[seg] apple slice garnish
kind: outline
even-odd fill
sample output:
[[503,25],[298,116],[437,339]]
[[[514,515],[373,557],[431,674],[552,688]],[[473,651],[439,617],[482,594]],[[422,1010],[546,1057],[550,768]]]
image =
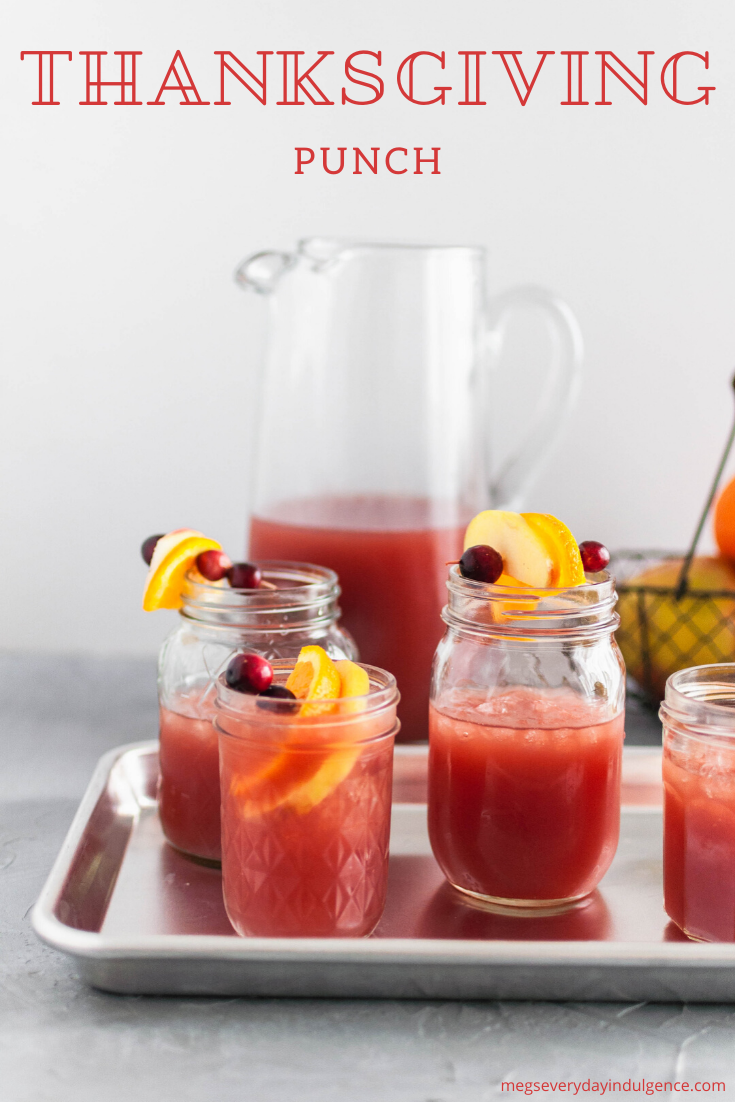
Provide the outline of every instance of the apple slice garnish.
[[512,577],[525,585],[544,589],[550,585],[555,565],[545,541],[520,514],[501,510],[487,510],[478,514],[469,524],[465,534],[464,549],[477,545],[486,545],[496,550],[503,558],[503,573]]
[[563,588],[584,584],[585,576],[579,549],[571,531],[557,518],[550,514],[532,513],[521,514],[500,510],[487,510],[478,514],[470,523],[466,531],[464,549],[482,545],[499,553],[502,558],[503,571],[494,584],[515,587],[529,587],[534,589]]

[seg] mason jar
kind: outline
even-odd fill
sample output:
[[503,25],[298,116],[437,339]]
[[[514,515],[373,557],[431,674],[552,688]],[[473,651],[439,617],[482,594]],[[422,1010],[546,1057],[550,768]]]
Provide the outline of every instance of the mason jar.
[[[358,937],[370,935],[383,913],[387,887],[394,741],[399,729],[395,711],[399,698],[394,676],[373,666],[363,666],[369,677],[369,692],[363,696],[304,703],[246,694],[230,689],[221,677],[217,685],[222,801],[222,866],[224,905],[235,930],[243,936],[308,937]],[[275,683],[284,685],[293,667],[293,661],[274,663]]]
[[664,836],[664,902],[666,913],[685,934],[696,941],[735,942],[735,664],[713,664],[682,670],[669,677],[660,711],[663,728]]
[[319,644],[334,659],[356,659],[357,653],[353,639],[337,624],[340,614],[338,577],[333,571],[311,564],[269,561],[259,563],[264,581],[274,588],[234,589],[225,583],[209,583],[190,574],[185,581],[180,623],[164,642],[159,656],[160,774],[158,792],[160,818],[165,836],[173,846],[190,855],[216,863],[221,859],[218,737],[212,724],[215,710],[216,682],[235,652],[254,651],[270,660],[298,657],[302,645]]
[[593,891],[612,861],[619,837],[621,760],[624,735],[625,667],[613,635],[618,623],[614,579],[602,572],[587,584],[566,589],[516,589],[464,579],[455,565],[448,576],[449,601],[442,614],[448,628],[435,655],[430,706],[429,829],[433,852],[448,881],[466,897],[484,905],[546,913],[571,906]]

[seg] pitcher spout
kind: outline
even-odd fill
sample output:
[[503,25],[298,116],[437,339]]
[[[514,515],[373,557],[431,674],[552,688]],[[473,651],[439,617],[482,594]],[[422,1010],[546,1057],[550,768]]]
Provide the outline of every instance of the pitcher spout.
[[234,277],[239,286],[246,290],[254,291],[260,294],[269,294],[274,291],[282,275],[296,263],[296,257],[290,253],[275,251],[263,251],[246,258],[236,269]]

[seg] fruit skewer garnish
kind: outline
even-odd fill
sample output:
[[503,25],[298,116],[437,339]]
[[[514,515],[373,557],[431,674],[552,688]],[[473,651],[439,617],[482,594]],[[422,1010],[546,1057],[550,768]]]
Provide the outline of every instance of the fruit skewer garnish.
[[596,541],[586,541],[578,546],[570,530],[557,518],[549,514],[531,513],[520,514],[498,510],[487,510],[475,516],[466,529],[463,554],[458,564],[461,576],[477,581],[511,587],[530,587],[537,589],[575,587],[586,583],[586,573],[597,573],[605,568],[611,559],[607,549]]
[[369,676],[364,668],[348,660],[333,661],[321,646],[309,645],[301,648],[298,659],[284,686],[275,684],[273,666],[266,658],[254,652],[237,653],[229,662],[225,672],[226,685],[239,692],[293,701],[304,701],[300,708],[301,715],[318,714],[315,702],[311,707],[309,702],[340,701],[348,712],[355,710],[353,698],[367,695],[370,689]]
[[233,589],[276,589],[275,585],[263,579],[261,571],[257,564],[243,562],[234,564],[218,543],[195,530],[179,529],[167,534],[150,536],[141,544],[141,554],[149,569],[144,592],[143,607],[146,612],[162,608],[177,609],[182,606],[182,591],[187,573],[194,568],[204,580],[216,583],[227,580]]
[[[268,703],[259,706],[264,707],[272,707],[275,712],[295,714],[298,710],[297,698],[293,692],[285,686],[276,684],[273,680],[274,674],[273,667],[267,659],[255,653],[238,653],[230,660],[225,671],[225,682],[231,688],[242,693],[266,698]],[[271,700],[278,700],[281,704],[271,705]]]
[[[334,662],[320,646],[312,645],[302,648],[297,662],[284,686],[272,684],[273,668],[265,659],[253,654],[238,654],[230,660],[225,676],[227,684],[238,691],[258,695],[258,701],[275,698],[280,702],[270,709],[277,713],[288,712],[296,719],[337,713],[346,715],[363,710],[363,700],[370,690],[369,674],[360,666],[348,660]],[[304,743],[309,740],[309,726],[295,728],[292,738],[302,751],[295,751],[287,739],[277,757],[256,775],[235,777],[230,791],[240,802],[240,814],[245,818],[261,815],[277,807],[290,808],[298,814],[304,814],[323,801],[351,771],[361,749],[359,745],[319,750],[318,741],[313,753],[303,753]],[[255,687],[262,681],[268,681],[268,687],[262,690]]]

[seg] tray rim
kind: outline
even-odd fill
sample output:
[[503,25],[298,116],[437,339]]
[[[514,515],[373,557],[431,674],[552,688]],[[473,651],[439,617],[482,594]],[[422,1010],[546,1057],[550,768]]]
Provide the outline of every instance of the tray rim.
[[[157,739],[119,745],[103,755],[99,760],[43,888],[31,912],[31,924],[38,937],[48,945],[73,957],[102,962],[122,959],[195,960],[217,959],[250,962],[364,964],[368,963],[555,967],[560,966],[635,968],[655,966],[735,968],[735,943],[670,942],[538,941],[389,938],[376,939],[332,938],[245,938],[217,935],[159,934],[124,937],[74,929],[57,918],[53,909],[89,819],[105,788],[114,765],[126,755],[147,756],[158,751]],[[660,814],[660,808],[625,805],[626,811],[636,814]],[[425,747],[396,747],[397,753],[413,756],[426,751]],[[625,756],[656,752],[656,747],[628,747]],[[395,804],[404,808],[425,809],[426,804]]]

